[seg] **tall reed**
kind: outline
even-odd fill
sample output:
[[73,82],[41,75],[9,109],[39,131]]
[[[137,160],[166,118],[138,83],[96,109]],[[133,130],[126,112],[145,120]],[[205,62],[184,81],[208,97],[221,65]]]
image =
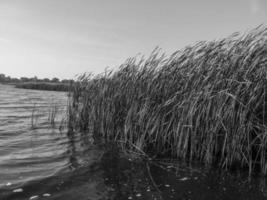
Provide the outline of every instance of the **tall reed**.
[[30,117],[31,123],[31,129],[36,129],[37,128],[37,124],[38,122],[39,116],[37,112],[38,111],[36,107],[36,103],[34,103],[31,113],[31,119]]
[[79,77],[73,88],[69,110],[69,129],[88,132],[108,139],[123,142],[127,148],[131,148],[157,156],[179,157],[191,160],[196,159],[208,164],[216,163],[221,167],[227,168],[236,164],[249,168],[250,174],[258,165],[262,173],[267,173],[266,151],[267,139],[266,123],[267,117],[266,109],[267,63],[267,28],[260,26],[245,34],[235,33],[228,37],[214,41],[202,41],[178,51],[168,57],[160,53],[159,49],[154,50],[148,59],[129,58],[117,71],[106,72],[99,75],[85,74]]
[[48,121],[51,126],[51,127],[55,128],[56,124],[56,118],[59,113],[59,107],[58,105],[54,103],[55,104],[51,104],[49,109],[48,116]]

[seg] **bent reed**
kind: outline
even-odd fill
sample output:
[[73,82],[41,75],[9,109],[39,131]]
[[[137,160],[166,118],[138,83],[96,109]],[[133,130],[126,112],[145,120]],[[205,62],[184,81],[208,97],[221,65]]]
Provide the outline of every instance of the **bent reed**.
[[266,95],[267,79],[267,27],[260,26],[244,34],[235,33],[228,37],[214,41],[202,41],[178,51],[168,57],[160,53],[159,49],[154,50],[148,59],[129,58],[117,71],[106,72],[99,75],[85,74],[79,77],[73,88],[71,95],[69,107],[69,130],[91,132],[96,136],[100,136],[110,140],[122,142],[127,149],[134,149],[155,156],[198,160],[208,164],[216,164],[224,169],[234,166],[248,168],[250,173],[257,169],[263,173],[267,172],[266,150],[267,146],[267,99]]

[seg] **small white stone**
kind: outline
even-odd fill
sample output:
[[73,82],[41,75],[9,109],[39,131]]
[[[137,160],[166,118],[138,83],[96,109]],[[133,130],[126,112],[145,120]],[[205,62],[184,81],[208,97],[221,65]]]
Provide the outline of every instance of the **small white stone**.
[[133,199],[130,195],[128,198],[129,200]]
[[40,196],[36,195],[31,197],[28,199],[31,200],[36,199]]
[[7,186],[11,186],[13,184],[9,182],[5,185]]
[[46,193],[42,195],[45,197],[48,197],[52,195],[48,193]]
[[168,184],[166,184],[165,187],[170,187],[170,185]]
[[185,177],[178,180],[182,181],[185,181],[189,179],[188,177]]
[[142,196],[139,192],[137,195],[136,193],[136,197],[141,197]]
[[16,193],[23,192],[23,189],[21,188],[17,188],[19,189],[14,189],[13,192]]

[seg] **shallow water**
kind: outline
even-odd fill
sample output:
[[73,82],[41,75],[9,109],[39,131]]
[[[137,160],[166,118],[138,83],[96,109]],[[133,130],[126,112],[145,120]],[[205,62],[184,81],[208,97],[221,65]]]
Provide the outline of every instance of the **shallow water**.
[[[116,200],[133,199],[192,199],[267,199],[266,177],[254,177],[249,179],[245,172],[236,172],[232,173],[215,170],[199,164],[190,165],[176,161],[169,162],[165,160],[147,161],[141,161],[135,160],[122,154],[114,144],[107,144],[94,141],[92,137],[77,133],[73,136],[67,133],[66,129],[59,130],[59,126],[64,122],[67,102],[67,94],[63,92],[58,92],[31,90],[17,89],[12,86],[0,85],[0,199],[46,199],[83,200],[112,199]],[[54,104],[58,109],[53,127],[47,118],[54,108]]]

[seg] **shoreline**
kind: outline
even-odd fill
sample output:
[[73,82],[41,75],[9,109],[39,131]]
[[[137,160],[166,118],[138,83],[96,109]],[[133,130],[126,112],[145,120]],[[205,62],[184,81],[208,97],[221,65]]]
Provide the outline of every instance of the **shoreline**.
[[60,91],[65,92],[70,91],[71,86],[70,84],[58,83],[54,83],[40,82],[36,83],[32,82],[27,82],[25,83],[17,83],[11,84],[9,85],[13,85],[17,88],[26,89],[40,90],[53,91]]

